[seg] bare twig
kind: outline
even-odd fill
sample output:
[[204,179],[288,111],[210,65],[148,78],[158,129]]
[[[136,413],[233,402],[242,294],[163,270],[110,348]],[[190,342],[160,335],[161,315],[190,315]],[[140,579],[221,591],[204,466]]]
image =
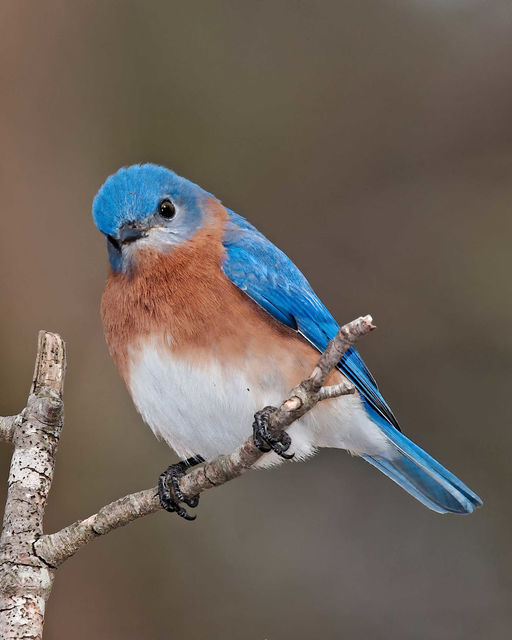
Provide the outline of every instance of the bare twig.
[[[56,568],[90,541],[132,521],[161,509],[156,487],[125,496],[101,508],[98,513],[74,523],[51,535],[43,535],[42,521],[54,471],[58,443],[62,426],[63,407],[62,396],[65,372],[65,346],[58,334],[40,332],[34,377],[26,408],[17,416],[0,418],[0,439],[12,441],[14,448],[9,477],[8,493],[0,541],[0,638],[8,640],[41,640],[45,606],[50,593]],[[290,392],[290,396],[270,415],[269,429],[277,436],[320,401],[355,392],[354,387],[347,381],[324,387],[324,383],[347,349],[360,337],[374,329],[369,315],[343,326],[321,356],[311,375]],[[252,436],[230,455],[222,455],[192,470],[180,480],[180,488],[185,496],[190,497],[242,475],[264,455],[255,445]]]
[[354,386],[347,382],[342,382],[336,385],[324,386],[319,390],[319,400],[323,400],[338,397],[349,394],[354,394],[356,390]]
[[[84,520],[78,521],[53,534],[42,536],[34,545],[37,555],[52,567],[56,567],[79,550],[83,546],[98,536],[103,535],[138,518],[160,510],[157,487],[126,496],[105,506],[97,513]],[[373,328],[371,316],[365,316],[353,321],[342,327],[321,356],[311,375],[291,391],[290,395],[270,417],[270,430],[277,435],[310,410],[320,401],[346,394],[354,393],[355,389],[350,383],[346,382],[326,387],[322,386],[345,352],[360,337],[370,332]],[[254,444],[251,436],[239,448],[229,455],[222,455],[192,470],[180,480],[180,489],[185,496],[191,497],[213,487],[219,486],[243,474],[255,464],[263,454]]]

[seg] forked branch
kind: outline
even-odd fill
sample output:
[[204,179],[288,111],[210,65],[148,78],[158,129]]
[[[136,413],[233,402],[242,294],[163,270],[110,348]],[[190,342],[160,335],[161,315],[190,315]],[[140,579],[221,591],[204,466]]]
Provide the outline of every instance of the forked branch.
[[[121,498],[105,506],[97,513],[84,520],[80,520],[55,533],[41,537],[35,544],[36,553],[50,566],[56,567],[90,541],[138,518],[155,512],[161,509],[156,486]],[[322,400],[352,393],[356,390],[349,382],[323,387],[324,383],[343,355],[359,338],[374,329],[370,315],[356,319],[342,327],[321,356],[311,375],[291,391],[290,395],[270,417],[269,428],[274,435],[278,435]],[[253,466],[263,454],[255,445],[251,436],[230,455],[222,455],[192,470],[180,480],[180,488],[185,497],[191,497],[211,488],[219,486],[243,474]]]
[[[92,540],[132,521],[161,509],[157,487],[127,495],[101,508],[98,513],[72,524],[53,534],[43,535],[43,518],[54,470],[58,443],[63,421],[63,405],[62,398],[65,370],[65,346],[59,335],[41,331],[33,380],[26,408],[18,416],[0,417],[0,440],[10,441],[14,446],[9,479],[8,494],[0,540],[0,637],[12,640],[30,639],[38,640],[42,638],[45,604],[50,594],[56,568]],[[326,387],[324,383],[343,355],[359,338],[374,329],[371,316],[364,316],[343,326],[321,355],[311,375],[291,391],[289,397],[269,416],[269,430],[277,437],[320,401],[356,392],[348,381]],[[180,480],[180,490],[189,498],[211,488],[219,486],[245,473],[264,455],[255,445],[252,435],[230,455],[223,455],[194,468]]]

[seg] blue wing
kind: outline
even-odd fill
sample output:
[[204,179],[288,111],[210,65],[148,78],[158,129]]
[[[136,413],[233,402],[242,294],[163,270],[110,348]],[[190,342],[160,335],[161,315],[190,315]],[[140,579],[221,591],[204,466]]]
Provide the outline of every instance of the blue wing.
[[[324,350],[339,328],[335,320],[318,298],[305,278],[292,261],[243,218],[228,210],[230,217],[224,240],[226,255],[223,270],[227,277],[259,305],[279,321],[299,332],[320,351]],[[345,353],[338,366],[359,390],[369,417],[376,423],[395,447],[393,455],[388,458],[365,455],[365,459],[384,473],[428,507],[439,512],[470,513],[482,503],[479,497],[449,471],[401,433],[396,420],[380,393],[374,379],[355,349],[351,348]]]
[[[323,351],[329,342],[336,334],[339,328],[338,324],[316,295],[304,276],[289,258],[247,221],[228,209],[230,218],[224,239],[226,258],[223,267],[224,272],[234,284],[276,319],[299,332],[319,351]],[[352,382],[359,391],[369,412],[374,411],[394,427],[399,428],[396,420],[379,391],[374,379],[356,350],[352,348],[345,353],[338,367]]]

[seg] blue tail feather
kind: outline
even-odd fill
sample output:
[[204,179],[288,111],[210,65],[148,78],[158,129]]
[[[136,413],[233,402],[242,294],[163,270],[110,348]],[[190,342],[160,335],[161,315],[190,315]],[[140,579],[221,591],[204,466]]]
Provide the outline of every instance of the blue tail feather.
[[[297,331],[320,352],[324,351],[329,341],[333,339],[339,328],[338,324],[316,295],[303,275],[291,261],[248,222],[228,209],[229,220],[223,240],[226,254],[222,269],[229,280],[277,321]],[[457,478],[441,465],[400,433],[396,419],[378,389],[376,382],[356,350],[352,346],[343,356],[337,368],[356,386],[370,419],[376,423],[393,446],[393,450],[387,458],[366,456],[367,460],[382,471],[427,506],[439,512],[469,513],[481,504],[481,500]]]
[[395,446],[396,455],[392,457],[372,456],[364,456],[365,460],[380,470],[426,506],[440,513],[469,513],[482,504],[482,500],[459,479],[428,454],[389,424],[383,417],[370,410],[371,417],[382,428],[389,440]]

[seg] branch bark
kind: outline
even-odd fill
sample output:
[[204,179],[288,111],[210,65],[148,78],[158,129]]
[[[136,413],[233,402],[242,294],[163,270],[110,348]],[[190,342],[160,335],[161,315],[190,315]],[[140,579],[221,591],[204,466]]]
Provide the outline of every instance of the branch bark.
[[16,424],[20,417],[19,415],[14,416],[0,417],[0,440],[7,441],[11,442]]
[[0,637],[5,640],[42,638],[45,604],[50,592],[54,574],[34,552],[33,543],[43,532],[43,517],[53,476],[57,447],[63,421],[63,407],[62,398],[65,369],[65,346],[59,335],[41,331],[39,335],[38,350],[33,380],[26,408],[17,416],[1,420],[2,436],[11,441],[14,446],[8,482],[8,490],[0,542]]
[[[35,551],[49,566],[56,567],[79,550],[83,546],[98,536],[103,535],[138,518],[160,510],[157,486],[137,493],[126,496],[105,506],[97,513],[84,520],[80,520],[53,534],[43,536],[35,543]],[[326,387],[323,384],[346,350],[355,343],[358,338],[370,332],[374,327],[370,316],[364,316],[342,327],[321,356],[310,377],[303,381],[290,392],[290,396],[281,405],[275,413],[271,414],[269,428],[275,434],[279,434],[317,404],[321,400],[355,392],[355,388],[348,382]],[[251,436],[239,447],[229,455],[222,455],[192,470],[180,480],[180,488],[185,497],[191,497],[211,488],[219,486],[243,474],[253,466],[263,454],[255,445]]]
[[[125,496],[101,508],[98,513],[72,524],[53,534],[43,535],[43,517],[54,471],[58,443],[63,422],[63,407],[62,396],[66,364],[64,343],[58,334],[40,332],[34,377],[26,408],[17,416],[0,418],[0,439],[11,441],[14,446],[2,532],[0,538],[0,637],[7,640],[42,639],[45,604],[50,594],[56,568],[92,540],[132,521],[161,509],[156,487]],[[374,329],[370,315],[344,325],[322,354],[311,375],[291,391],[289,396],[270,417],[269,429],[277,436],[322,400],[356,392],[348,381],[325,387],[325,381],[346,351],[362,336]],[[222,455],[193,469],[180,480],[180,488],[185,497],[191,497],[208,489],[219,486],[245,473],[264,455],[255,445],[251,436],[230,455]]]

